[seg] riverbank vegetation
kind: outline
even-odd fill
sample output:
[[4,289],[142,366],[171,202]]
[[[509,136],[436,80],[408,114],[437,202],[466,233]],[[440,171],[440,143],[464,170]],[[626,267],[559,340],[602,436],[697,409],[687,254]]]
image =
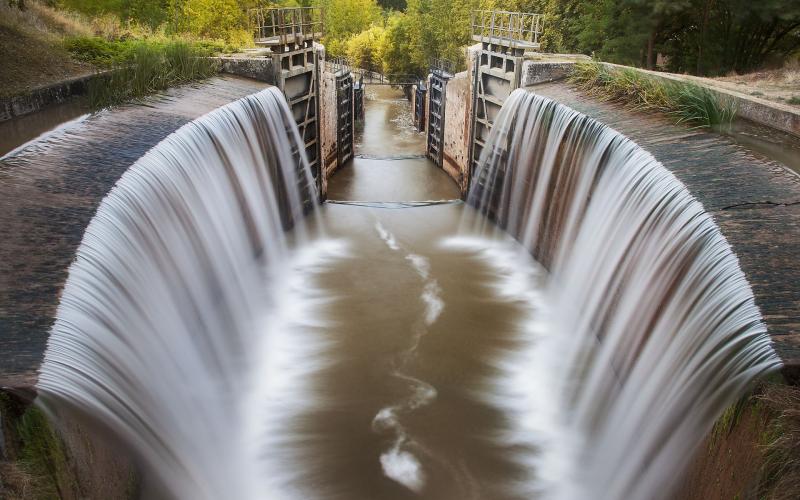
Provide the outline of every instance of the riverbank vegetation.
[[[387,74],[425,75],[433,58],[450,59],[458,71],[465,68],[465,47],[471,44],[470,12],[477,9],[501,9],[543,13],[542,51],[585,54],[604,61],[681,73],[710,76],[737,74],[798,63],[800,44],[800,3],[793,0],[766,0],[755,4],[744,0],[405,0],[79,0],[11,0],[9,7],[4,0],[0,36],[5,36],[1,56],[14,52],[32,54],[31,43],[14,43],[22,30],[40,40],[50,57],[29,57],[35,70],[47,73],[47,67],[65,67],[64,73],[78,73],[119,63],[137,49],[127,46],[132,41],[163,42],[177,39],[191,45],[203,43],[207,49],[232,51],[253,45],[248,10],[256,6],[322,6],[325,29],[323,41],[330,56],[348,56],[355,65]],[[781,96],[788,101],[794,94]]]
[[[112,9],[113,5],[102,7],[95,3],[74,1],[45,3],[34,0],[8,2],[0,0],[0,57],[4,61],[0,75],[0,99],[29,91],[33,88],[102,71],[116,70],[113,77],[110,73],[93,84],[93,102],[110,104],[213,74],[214,65],[199,58],[225,52],[232,52],[252,43],[252,39],[243,22],[233,28],[220,30],[217,17],[211,16],[207,22],[199,20],[204,16],[194,16],[191,22],[157,23],[158,17],[151,17],[150,9],[136,10],[129,5]],[[237,5],[236,12],[245,18]],[[205,24],[214,24],[214,28],[208,28]],[[108,85],[104,89],[97,82]]]
[[[431,58],[446,58],[463,65],[463,47],[470,44],[470,11],[477,9],[500,9],[542,13],[544,17],[544,31],[541,39],[543,51],[558,53],[581,53],[614,63],[706,76],[712,76],[750,72],[763,67],[779,67],[800,57],[800,3],[792,0],[770,0],[754,3],[743,0],[605,0],[597,1],[575,0],[390,0],[317,0],[309,3],[325,6],[327,47],[338,56],[365,51],[364,47],[370,47],[369,53],[378,54],[386,73],[424,73]],[[382,30],[381,36],[357,40],[359,34],[375,27]],[[339,13],[357,10],[362,15],[341,17]],[[382,9],[379,17],[375,5]]]
[[208,58],[208,51],[181,41],[174,41],[162,44],[138,43],[121,54],[119,62],[103,75],[90,81],[88,92],[91,106],[95,109],[107,107],[133,99],[141,98],[158,91],[174,86],[210,77],[218,72],[218,64],[216,60]]
[[704,87],[686,82],[660,80],[636,70],[610,67],[598,62],[576,63],[569,79],[588,93],[604,100],[620,102],[635,109],[661,112],[674,117],[677,122],[698,126],[726,128],[730,126],[736,114],[736,106],[732,99],[727,99]]

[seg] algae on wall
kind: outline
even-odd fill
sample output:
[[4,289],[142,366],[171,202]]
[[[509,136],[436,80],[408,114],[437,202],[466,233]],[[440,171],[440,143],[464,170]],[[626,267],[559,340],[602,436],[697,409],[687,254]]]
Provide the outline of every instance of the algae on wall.
[[785,500],[794,499],[800,488],[800,386],[784,384],[782,380],[774,379],[760,385],[751,393],[730,406],[719,418],[703,444],[698,450],[675,497],[688,500],[735,499],[756,499]]
[[92,499],[122,499],[135,497],[137,483],[128,460],[114,450],[95,438],[91,437],[76,424],[66,423],[58,428],[54,426],[40,408],[12,394],[0,391],[0,418],[2,422],[2,434],[0,438],[0,498],[9,500]]

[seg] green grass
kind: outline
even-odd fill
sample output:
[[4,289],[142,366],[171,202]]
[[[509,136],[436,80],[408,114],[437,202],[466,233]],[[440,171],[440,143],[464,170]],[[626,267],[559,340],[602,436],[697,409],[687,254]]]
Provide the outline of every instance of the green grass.
[[191,40],[162,38],[136,39],[123,39],[111,40],[103,37],[91,36],[77,36],[66,38],[63,43],[65,49],[77,60],[90,63],[101,68],[110,68],[118,65],[130,63],[143,48],[163,51],[172,49],[176,46],[185,46],[202,56],[211,56],[216,54],[236,52],[240,48],[218,40]]
[[765,457],[765,462],[762,480],[760,497],[776,500],[793,500],[800,489],[800,387],[774,384],[768,387],[759,397],[759,401],[771,411],[773,416],[765,433],[761,438]]
[[74,494],[77,490],[77,484],[70,470],[66,450],[63,442],[51,425],[42,411],[35,407],[29,407],[16,424],[16,429],[21,445],[18,461],[23,471],[35,479],[32,498],[63,498]]
[[800,96],[792,96],[787,102],[792,105],[800,105]]
[[83,45],[83,53],[97,60],[110,61],[106,66],[112,69],[106,74],[91,81],[88,89],[89,99],[93,108],[97,109],[115,105],[128,101],[138,99],[173,86],[207,78],[217,73],[218,63],[208,57],[210,50],[179,41],[160,43],[140,42],[130,44],[118,45],[109,50],[108,46],[103,44]]
[[706,88],[692,83],[663,81],[633,69],[613,69],[596,62],[576,63],[569,79],[591,95],[605,100],[622,103],[637,110],[656,111],[671,115],[677,122],[702,127],[729,127],[736,115],[736,107],[732,100],[720,98],[717,94]]

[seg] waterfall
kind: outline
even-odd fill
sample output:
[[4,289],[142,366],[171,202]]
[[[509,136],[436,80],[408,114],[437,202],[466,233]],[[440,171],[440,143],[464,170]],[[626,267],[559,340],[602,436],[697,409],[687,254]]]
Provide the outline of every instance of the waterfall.
[[[274,88],[238,100],[184,126],[149,151],[126,172],[98,207],[71,266],[38,379],[39,401],[51,413],[71,412],[86,416],[118,437],[146,468],[147,487],[154,495],[175,498],[265,498],[275,471],[265,471],[264,452],[269,401],[260,398],[290,376],[291,369],[276,368],[275,354],[293,349],[277,330],[286,326],[287,315],[302,314],[289,290],[292,268],[285,231],[292,226],[295,238],[304,238],[303,214],[313,208],[316,194],[297,128],[283,95]],[[279,282],[284,288],[272,293],[269,284]]]
[[642,148],[614,130],[551,100],[519,89],[510,96],[498,116],[478,165],[468,201],[516,238],[548,270],[546,331],[536,337],[505,369],[518,394],[507,403],[518,413],[508,439],[523,447],[537,478],[526,485],[526,493],[561,499],[652,499],[668,497],[698,445],[726,406],[742,395],[756,378],[780,367],[747,281],[732,250],[710,216],[679,180]]

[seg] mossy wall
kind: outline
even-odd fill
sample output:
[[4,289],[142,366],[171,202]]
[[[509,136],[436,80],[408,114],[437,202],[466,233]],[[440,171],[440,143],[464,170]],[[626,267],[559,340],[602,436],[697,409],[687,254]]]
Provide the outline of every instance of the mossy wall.
[[2,447],[0,457],[0,498],[7,500],[93,499],[104,500],[137,498],[137,484],[131,463],[119,450],[97,437],[86,432],[80,424],[68,419],[60,419],[59,427],[54,426],[43,411],[28,400],[8,392],[0,392],[0,417],[2,421]]

